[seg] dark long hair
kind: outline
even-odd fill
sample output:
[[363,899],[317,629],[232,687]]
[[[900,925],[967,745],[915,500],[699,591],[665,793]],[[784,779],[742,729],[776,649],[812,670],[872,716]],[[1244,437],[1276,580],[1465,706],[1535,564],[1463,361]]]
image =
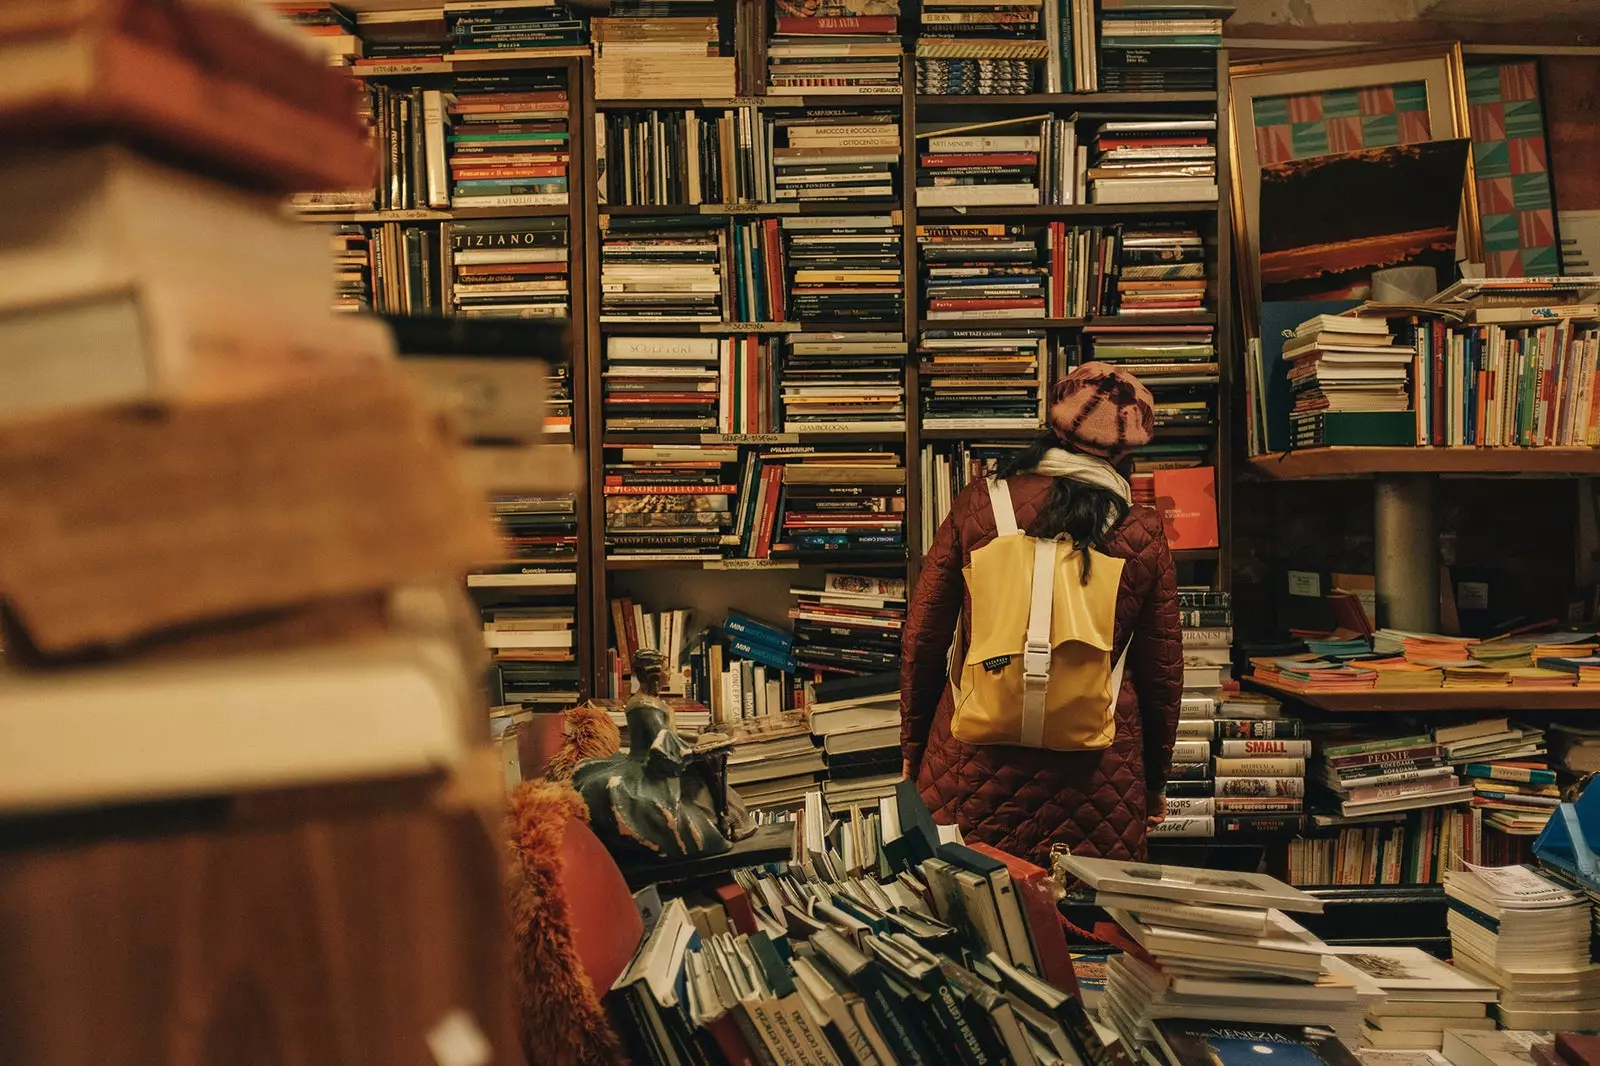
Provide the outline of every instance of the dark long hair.
[[[1108,544],[1107,535],[1129,514],[1128,504],[1119,496],[1109,490],[1064,477],[1053,478],[1052,495],[1024,531],[1030,536],[1045,539],[1066,535],[1082,550],[1082,582],[1086,584],[1090,581],[1091,559],[1088,548],[1104,552]],[[1004,478],[1033,471],[1049,449],[1063,447],[1055,436],[1047,431],[999,467],[998,476]]]

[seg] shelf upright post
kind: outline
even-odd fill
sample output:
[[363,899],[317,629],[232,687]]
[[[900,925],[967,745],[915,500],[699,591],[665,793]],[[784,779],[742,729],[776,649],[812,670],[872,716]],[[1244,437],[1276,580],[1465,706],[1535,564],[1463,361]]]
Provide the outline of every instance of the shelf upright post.
[[1436,497],[1438,474],[1427,473],[1378,475],[1374,482],[1375,580],[1381,625],[1416,632],[1438,632],[1439,619],[1439,571],[1437,509]]

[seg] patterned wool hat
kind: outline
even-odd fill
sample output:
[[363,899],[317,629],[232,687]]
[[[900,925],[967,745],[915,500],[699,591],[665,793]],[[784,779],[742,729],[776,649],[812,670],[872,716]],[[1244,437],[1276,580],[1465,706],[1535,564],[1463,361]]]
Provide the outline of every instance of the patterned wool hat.
[[1152,439],[1154,424],[1153,401],[1149,390],[1130,372],[1103,362],[1088,362],[1054,384],[1048,416],[1049,427],[1066,448],[1115,462]]

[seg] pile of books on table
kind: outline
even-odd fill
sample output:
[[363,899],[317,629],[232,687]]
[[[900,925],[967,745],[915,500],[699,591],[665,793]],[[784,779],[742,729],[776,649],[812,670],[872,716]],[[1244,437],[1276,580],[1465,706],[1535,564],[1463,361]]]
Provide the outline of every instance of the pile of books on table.
[[[922,94],[955,95],[1013,95],[1031,93],[1043,80],[1043,67],[1051,52],[1051,42],[1045,39],[1040,4],[1014,3],[975,5],[955,0],[928,0],[923,4],[916,45],[917,91]],[[1043,17],[1054,20],[1053,10]]]
[[828,95],[899,94],[901,87],[901,42],[899,36],[899,0],[826,0],[821,4],[804,0],[775,0],[774,36],[766,43],[768,95]]
[[[444,302],[446,313],[469,317],[560,319],[570,318],[569,253],[569,219],[562,217],[492,220],[452,221],[441,225],[440,240],[447,250]],[[570,397],[564,414],[570,418]]]
[[591,23],[594,59],[594,93],[599,100],[653,98],[732,98],[736,91],[736,58],[723,54],[717,15],[667,16],[654,13],[641,17],[594,18]]
[[[529,71],[495,77],[491,83],[478,87],[488,77],[464,75],[458,79],[455,92],[445,98],[449,119],[444,139],[448,143],[449,195],[445,203],[459,207],[496,208],[566,204],[570,156],[568,91],[562,71]],[[430,196],[432,192],[434,159],[430,156]]]
[[747,805],[753,807],[791,807],[803,802],[807,794],[816,791],[818,776],[824,772],[825,764],[821,751],[814,743],[802,712],[780,710],[754,711],[741,719],[727,718],[714,729],[733,738],[734,742],[727,764],[728,783]]
[[923,428],[960,430],[1031,429],[1040,425],[1044,415],[1044,382],[1048,357],[1047,340],[1042,330],[950,330],[923,330],[918,348]]
[[764,140],[771,145],[772,201],[856,201],[898,198],[895,176],[900,161],[901,135],[897,112],[864,111],[860,112],[766,116],[771,132]]
[[[1094,900],[1142,950],[1111,957],[1100,1015],[1118,1032],[1129,1054],[1146,1061],[1178,1066],[1207,1061],[1229,1061],[1226,1055],[1244,1028],[1253,1044],[1290,1044],[1325,1049],[1311,1061],[1350,1062],[1350,1056],[1336,1046],[1358,1047],[1368,1006],[1384,995],[1362,971],[1329,953],[1329,948],[1285,912],[1320,913],[1323,902],[1265,875],[1151,865],[1077,856],[1058,849],[1054,856],[1056,876],[1080,880],[1094,892]],[[1310,1026],[1332,1031],[1337,1037],[1312,1035]]]
[[901,637],[906,613],[906,586],[905,579],[831,572],[825,573],[821,587],[797,586],[789,589],[796,602],[789,615],[793,623],[794,656],[798,669],[809,672],[817,682],[845,677],[880,676],[898,668]]
[[1121,119],[1102,122],[1096,131],[1095,158],[1088,172],[1089,199],[1094,203],[1148,203],[1217,200],[1218,193],[1216,178],[1217,152],[1215,141],[1217,124],[1214,116],[1203,118],[1176,115],[1167,118]]
[[794,322],[822,322],[879,323],[899,329],[903,323],[905,279],[897,214],[865,216],[794,216],[782,218],[782,233],[787,240],[788,292],[787,307]]
[[727,226],[690,216],[669,218],[606,218],[602,234],[600,322],[605,323],[652,322],[722,322],[727,279],[720,268],[727,254]]
[[785,356],[777,372],[780,407],[779,421],[784,432],[898,432],[905,428],[904,369],[907,345],[900,331],[795,334],[784,344]]
[[1361,972],[1384,992],[1384,998],[1370,1002],[1362,1032],[1361,1047],[1382,1049],[1437,1050],[1443,1047],[1448,1031],[1471,1034],[1495,1029],[1495,1021],[1488,1016],[1488,1007],[1497,1000],[1497,988],[1416,948],[1381,945],[1330,947],[1329,951],[1341,961]]
[[1377,444],[1414,444],[1415,428],[1407,389],[1415,350],[1394,343],[1386,320],[1320,315],[1298,326],[1292,339],[1285,341],[1282,357],[1290,363],[1289,380],[1294,399],[1290,416],[1293,447],[1348,443]]
[[605,465],[603,490],[606,515],[605,534],[607,558],[662,561],[714,559],[722,557],[732,535],[730,498],[739,491],[729,475],[728,464],[737,461],[737,447],[684,446],[629,446],[616,450]]
[[[1550,768],[1543,729],[1509,723],[1508,719],[1496,718],[1435,730],[1435,738],[1442,746],[1446,757],[1472,789],[1472,807],[1482,812],[1484,827],[1489,832],[1527,839],[1538,836],[1561,801],[1555,772]],[[1521,850],[1513,843],[1511,850]]]
[[1444,887],[1450,902],[1448,921],[1455,965],[1501,989],[1495,1016],[1503,1028],[1566,1031],[1600,1028],[1600,966],[1590,962],[1590,908],[1587,901],[1526,866],[1473,867],[1445,874]]
[[1441,746],[1425,734],[1412,736],[1366,739],[1321,746],[1317,771],[1323,797],[1345,818],[1469,802],[1473,789],[1460,783]]
[[1216,88],[1217,54],[1222,45],[1223,22],[1233,11],[1233,3],[1187,3],[1176,9],[1172,3],[1152,3],[1147,0],[1111,0],[1102,11],[1098,59],[1099,90],[1109,92],[1181,92],[1208,91]]

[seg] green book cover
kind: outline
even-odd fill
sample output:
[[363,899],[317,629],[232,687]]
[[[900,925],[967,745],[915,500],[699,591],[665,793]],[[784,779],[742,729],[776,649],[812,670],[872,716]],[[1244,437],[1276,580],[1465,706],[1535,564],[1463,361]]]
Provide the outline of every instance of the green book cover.
[[1413,411],[1387,411],[1383,412],[1325,412],[1292,418],[1292,440],[1296,447],[1325,446],[1414,446],[1416,442],[1416,417]]

